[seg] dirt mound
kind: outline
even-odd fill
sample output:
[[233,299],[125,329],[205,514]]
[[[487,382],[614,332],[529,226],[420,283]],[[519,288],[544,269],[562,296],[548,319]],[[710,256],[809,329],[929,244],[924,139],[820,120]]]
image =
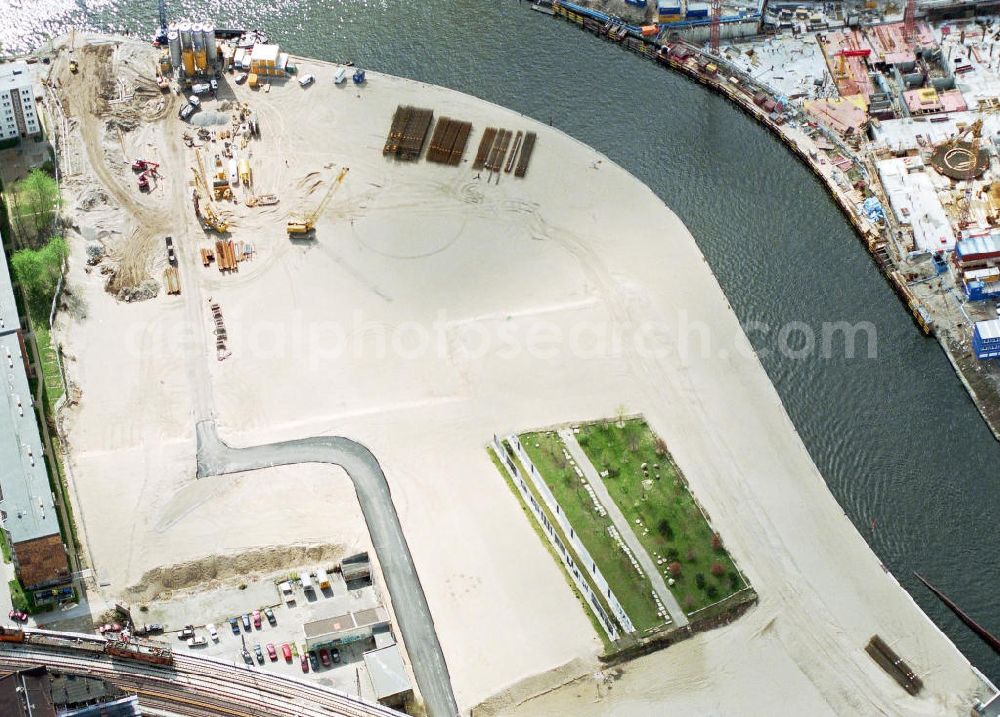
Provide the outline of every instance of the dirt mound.
[[339,561],[345,552],[344,546],[323,544],[316,545],[286,546],[254,549],[236,554],[207,556],[203,558],[174,565],[156,568],[145,573],[137,584],[128,587],[125,592],[127,598],[136,602],[145,602],[170,599],[176,591],[212,589],[283,572],[293,573],[294,569],[303,566],[330,565]]
[[78,195],[77,205],[78,209],[85,211],[89,211],[99,206],[108,205],[112,203],[108,194],[102,189],[98,187],[92,187],[85,190]]

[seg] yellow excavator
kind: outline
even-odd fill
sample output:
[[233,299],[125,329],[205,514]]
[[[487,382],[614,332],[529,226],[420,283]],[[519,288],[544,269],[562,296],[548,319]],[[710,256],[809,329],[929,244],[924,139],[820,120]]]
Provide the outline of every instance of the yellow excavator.
[[341,185],[349,170],[346,166],[340,172],[335,180],[330,187],[317,207],[309,215],[294,217],[290,218],[287,223],[287,231],[290,236],[300,236],[308,234],[314,230],[316,222],[328,205],[336,189]]
[[[196,150],[195,152],[198,164],[198,168],[191,168],[195,176],[195,186],[193,194],[195,213],[205,228],[221,234],[227,233],[229,229],[229,223],[217,215],[211,203],[211,195],[208,187],[203,160],[200,153]],[[204,200],[201,199],[204,194]]]

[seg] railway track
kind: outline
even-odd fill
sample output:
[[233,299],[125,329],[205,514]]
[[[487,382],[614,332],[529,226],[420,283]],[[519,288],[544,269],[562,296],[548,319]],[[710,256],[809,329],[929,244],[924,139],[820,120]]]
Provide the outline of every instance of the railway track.
[[[84,675],[103,679],[130,693],[138,694],[151,707],[172,714],[194,717],[213,717],[217,715],[238,717],[398,717],[398,712],[316,684],[291,677],[269,673],[207,657],[176,655],[171,666],[149,665],[135,660],[111,658],[93,649],[104,639],[86,635],[34,631],[33,635],[44,636],[50,644],[0,643],[0,669],[18,669],[41,664],[64,673]],[[66,644],[57,646],[58,639],[64,639]]]

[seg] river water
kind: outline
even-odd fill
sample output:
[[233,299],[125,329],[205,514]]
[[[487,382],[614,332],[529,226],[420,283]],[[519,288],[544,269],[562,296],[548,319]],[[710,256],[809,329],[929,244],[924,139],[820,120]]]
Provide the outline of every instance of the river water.
[[[556,126],[611,157],[647,184],[679,215],[696,239],[743,323],[764,322],[773,329],[750,332],[764,364],[807,447],[838,501],[887,567],[976,666],[995,681],[1000,680],[1000,660],[912,577],[914,569],[924,574],[989,629],[1000,633],[1000,554],[992,525],[1000,514],[1000,446],[989,433],[937,343],[922,336],[820,184],[774,137],[719,97],[685,79],[514,0],[325,0],[277,3],[193,0],[167,3],[170,17],[211,18],[220,26],[260,27],[291,53],[331,60],[353,59],[360,66],[450,87],[509,107]],[[155,2],[41,0],[14,11],[0,0],[0,42],[6,49],[19,49],[71,26],[149,34],[155,25]],[[799,321],[819,338],[824,321],[870,322],[877,334],[875,359],[861,341],[853,359],[840,350],[797,358],[780,349],[776,327]]]

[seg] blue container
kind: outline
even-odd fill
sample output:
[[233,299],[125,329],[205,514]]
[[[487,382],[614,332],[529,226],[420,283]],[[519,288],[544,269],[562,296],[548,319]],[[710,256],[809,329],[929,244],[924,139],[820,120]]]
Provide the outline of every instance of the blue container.
[[708,5],[690,3],[688,7],[686,15],[687,18],[701,18],[708,17],[709,13],[709,9]]
[[658,5],[658,13],[661,15],[681,15],[681,6],[667,3],[662,3]]
[[979,360],[1000,358],[1000,320],[995,319],[976,322],[973,335],[972,343],[975,354]]
[[647,4],[646,0],[624,0],[629,5],[642,8],[645,8]]

